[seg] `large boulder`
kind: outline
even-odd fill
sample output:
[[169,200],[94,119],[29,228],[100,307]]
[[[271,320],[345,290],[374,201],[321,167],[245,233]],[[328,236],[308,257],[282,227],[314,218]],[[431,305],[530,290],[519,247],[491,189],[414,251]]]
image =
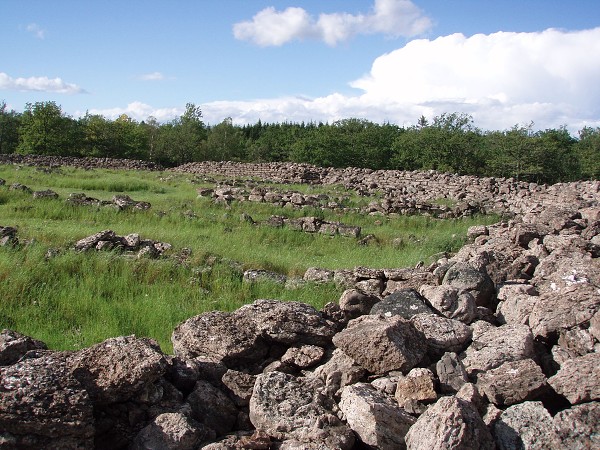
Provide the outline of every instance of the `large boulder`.
[[125,401],[137,394],[146,386],[157,380],[166,372],[167,362],[157,343],[149,339],[127,336],[125,337],[111,338],[101,343],[82,350],[73,355],[70,363],[73,376],[79,380],[96,403],[106,404]]
[[540,450],[566,448],[561,446],[557,435],[553,426],[552,418],[541,402],[526,402],[511,406],[503,412],[493,426],[493,431],[498,449],[503,450],[523,449]]
[[394,370],[407,372],[421,361],[426,351],[426,341],[423,335],[408,321],[399,316],[386,317],[379,315],[369,315],[360,317],[349,322],[348,327],[334,336],[333,341],[334,345],[342,350],[356,362],[371,373],[382,374]]
[[492,306],[495,295],[495,288],[492,280],[485,270],[479,270],[468,263],[457,262],[446,271],[442,281],[442,285],[449,285],[456,288],[460,291],[466,291],[472,294],[475,299],[477,306],[481,306],[488,307]]
[[600,353],[590,353],[564,362],[559,371],[547,381],[555,391],[564,396],[573,405],[596,400],[600,400]]
[[348,424],[363,443],[384,450],[401,449],[406,448],[404,437],[416,419],[401,408],[389,397],[373,388],[370,384],[358,383],[343,389],[339,406],[345,417]]
[[307,444],[319,443],[325,448],[351,449],[354,444],[354,436],[351,430],[340,421],[333,413],[334,403],[323,393],[325,386],[318,378],[295,377],[281,372],[273,371],[257,377],[249,407],[250,420],[257,430],[263,431],[279,440],[287,440],[292,439]]
[[484,422],[477,411],[470,403],[452,396],[453,397],[444,397],[439,400],[419,417],[416,422],[410,429],[405,438],[408,450],[443,450],[452,449],[473,450],[494,449],[494,441]]
[[85,388],[71,373],[68,353],[43,352],[9,366],[0,368],[0,441],[9,448],[30,449],[46,448],[83,450],[94,446],[95,422],[93,412],[94,407],[89,394]]

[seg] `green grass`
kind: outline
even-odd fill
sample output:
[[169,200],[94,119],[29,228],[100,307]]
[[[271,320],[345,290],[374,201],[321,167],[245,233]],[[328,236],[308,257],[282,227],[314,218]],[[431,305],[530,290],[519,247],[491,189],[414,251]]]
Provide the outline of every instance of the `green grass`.
[[[291,276],[301,276],[309,266],[336,269],[363,266],[378,268],[411,266],[420,261],[430,262],[441,252],[454,252],[462,245],[468,226],[497,221],[496,217],[478,217],[460,220],[440,220],[424,217],[381,217],[308,208],[303,210],[282,209],[266,204],[233,202],[228,208],[196,197],[197,184],[192,175],[166,173],[99,170],[88,171],[64,168],[58,173],[45,173],[32,168],[0,165],[0,177],[8,182],[0,190],[0,226],[17,226],[19,240],[32,242],[15,249],[0,247],[0,328],[10,328],[42,340],[54,349],[78,349],[112,336],[131,334],[156,338],[165,352],[171,352],[170,335],[176,325],[191,316],[214,309],[230,311],[258,298],[304,301],[318,308],[339,298],[340,292],[334,285],[308,285],[298,290],[288,290],[274,283],[247,284],[242,281],[242,270],[249,268],[273,270]],[[70,250],[75,241],[104,229],[111,229],[120,235],[138,232],[142,237],[172,243],[175,254],[184,247],[192,249],[192,256],[182,265],[173,258],[154,260],[128,258],[117,253],[77,252]],[[250,214],[256,221],[263,221],[274,214],[296,217],[314,215],[326,220],[361,226],[363,235],[372,234],[378,239],[365,247],[352,238],[319,235],[252,225],[240,219],[242,213]],[[135,200],[151,202],[152,206],[148,211],[120,211],[105,207],[69,205],[65,200],[70,192],[83,192],[93,197],[108,201],[116,194],[128,194]],[[7,186],[17,181],[35,190],[52,189],[61,195],[59,199],[34,200],[30,194],[9,190]],[[49,248],[60,248],[58,256],[46,260],[44,256]],[[339,188],[328,187],[329,193]],[[310,187],[316,194],[319,188]]]

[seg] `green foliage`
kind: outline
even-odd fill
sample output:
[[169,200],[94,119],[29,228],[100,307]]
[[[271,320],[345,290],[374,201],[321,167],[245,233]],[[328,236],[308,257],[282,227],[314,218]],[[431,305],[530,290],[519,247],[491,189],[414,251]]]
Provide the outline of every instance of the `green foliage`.
[[585,179],[600,179],[600,127],[593,128],[589,127],[584,127],[579,133],[579,140],[574,147],[575,154],[581,165],[581,176]]
[[0,100],[0,154],[7,154],[14,153],[17,149],[19,141],[19,129],[21,116],[13,110],[9,111],[8,112],[6,102]]

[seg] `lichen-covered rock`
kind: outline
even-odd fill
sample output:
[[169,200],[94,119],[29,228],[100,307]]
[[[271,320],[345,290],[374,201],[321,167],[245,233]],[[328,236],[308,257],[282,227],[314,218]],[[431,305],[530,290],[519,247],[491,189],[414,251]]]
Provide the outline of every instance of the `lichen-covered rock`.
[[555,415],[553,420],[555,429],[560,439],[562,448],[578,450],[600,448],[600,402],[592,402],[574,406],[572,408],[564,410]]
[[455,397],[444,397],[439,400],[419,417],[416,422],[409,430],[405,438],[408,450],[434,450],[461,449],[465,450],[476,449],[494,449],[494,441],[484,422],[471,404]]
[[9,448],[30,449],[46,448],[83,450],[94,447],[95,424],[92,399],[84,387],[71,373],[68,353],[40,352],[33,357],[24,359],[17,363],[6,367],[0,367],[0,441]]
[[372,307],[370,314],[375,315],[380,314],[388,317],[395,316],[399,316],[405,319],[411,319],[415,314],[426,313],[435,313],[427,304],[423,296],[413,289],[403,289],[394,292]]
[[73,354],[70,363],[72,373],[86,389],[95,402],[104,404],[125,401],[132,397],[144,387],[158,379],[166,372],[167,362],[157,343],[149,339],[127,336],[125,337],[111,338],[101,343]]
[[448,318],[458,320],[464,323],[468,324],[477,318],[477,307],[475,299],[471,293],[467,291],[462,291],[455,287],[449,285],[429,286],[421,286],[420,292],[438,312]]
[[359,317],[349,322],[348,327],[334,336],[333,341],[334,345],[342,350],[356,362],[371,373],[382,374],[394,370],[408,371],[420,362],[426,351],[426,342],[423,335],[408,321],[399,316],[388,317],[373,315]]
[[332,412],[333,404],[326,396],[322,395],[325,385],[317,378],[295,377],[291,375],[275,371],[258,375],[250,403],[250,420],[257,430],[263,431],[280,440],[293,439],[307,444],[312,443],[322,443],[330,448],[351,449],[354,443],[354,437],[350,429],[341,422]]
[[540,450],[566,448],[561,446],[553,425],[552,418],[541,402],[526,402],[511,406],[503,412],[493,426],[493,431],[498,449],[503,450],[523,449]]
[[46,344],[40,341],[24,335],[12,330],[2,329],[0,332],[0,366],[10,365],[15,363],[30,350],[43,350],[47,349]]
[[417,330],[423,333],[427,341],[428,351],[431,354],[438,357],[447,352],[460,352],[467,346],[471,339],[472,335],[472,331],[470,327],[459,321],[440,316],[433,314],[419,314],[412,317],[411,322]]
[[365,383],[357,383],[343,389],[339,405],[349,426],[356,434],[363,443],[381,449],[401,449],[406,448],[404,437],[416,419],[406,412],[391,400],[391,398],[378,391],[370,385]]
[[531,359],[524,359],[517,361],[511,361],[504,363],[498,367],[483,373],[479,375],[477,384],[480,391],[487,397],[489,401],[497,405],[510,405],[524,401],[534,399],[547,389],[546,378],[542,372],[541,368]]
[[600,353],[591,353],[564,362],[559,370],[555,375],[548,379],[548,383],[553,387],[555,391],[564,396],[573,405],[596,400],[600,400]]
[[472,344],[460,356],[467,372],[470,374],[475,374],[499,367],[502,364],[509,361],[516,361],[528,358],[533,358],[535,354],[534,349],[533,336],[529,328],[524,325],[503,325],[499,327],[490,327],[485,331],[478,335],[474,331]]

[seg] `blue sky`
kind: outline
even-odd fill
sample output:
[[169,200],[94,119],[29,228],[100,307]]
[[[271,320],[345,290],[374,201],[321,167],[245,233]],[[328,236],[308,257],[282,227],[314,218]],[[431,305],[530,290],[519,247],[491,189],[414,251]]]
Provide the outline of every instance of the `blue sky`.
[[0,0],[0,98],[19,111],[29,102],[53,100],[62,106],[64,112],[75,117],[90,111],[113,119],[124,112],[139,121],[151,115],[164,122],[180,115],[188,101],[201,106],[206,122],[215,124],[230,116],[237,123],[296,121],[330,121],[352,117],[410,125],[422,114],[430,118],[446,111],[473,114],[475,124],[485,129],[503,129],[533,121],[535,130],[566,125],[574,132],[585,125],[600,126],[600,0],[396,0],[264,1],[260,0],[164,1]]

